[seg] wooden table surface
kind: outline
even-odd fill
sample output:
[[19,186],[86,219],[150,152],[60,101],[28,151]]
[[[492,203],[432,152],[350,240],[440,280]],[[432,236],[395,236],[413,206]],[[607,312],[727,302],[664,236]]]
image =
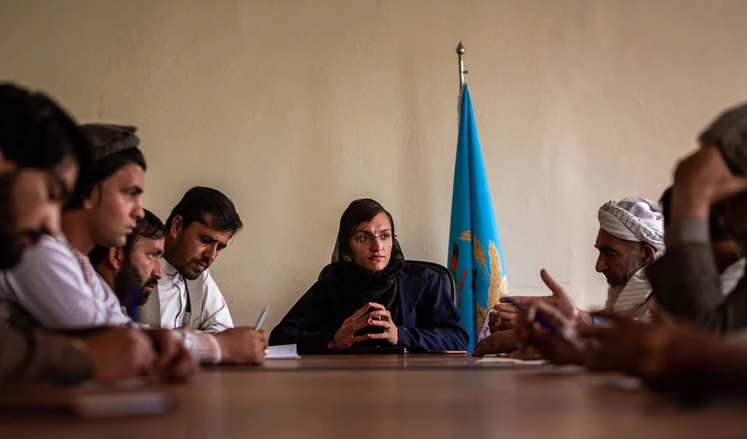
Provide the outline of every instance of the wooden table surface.
[[747,437],[747,404],[737,401],[723,401],[691,406],[636,387],[633,380],[614,375],[588,375],[573,369],[561,369],[549,366],[521,367],[475,365],[474,359],[464,356],[425,355],[354,357],[339,356],[305,357],[300,360],[269,360],[265,368],[223,367],[204,370],[186,384],[155,387],[173,393],[179,405],[166,415],[83,421],[71,417],[39,413],[19,416],[0,416],[0,438],[196,438],[372,438],[383,439],[407,437],[426,438],[645,438]]

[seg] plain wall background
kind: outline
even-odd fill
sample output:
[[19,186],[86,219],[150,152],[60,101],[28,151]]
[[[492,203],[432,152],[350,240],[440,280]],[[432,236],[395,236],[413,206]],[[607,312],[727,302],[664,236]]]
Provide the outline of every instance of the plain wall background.
[[406,256],[446,263],[457,126],[458,75],[455,48],[461,39],[467,48],[466,65],[504,253],[510,294],[547,294],[537,272],[544,266],[571,291],[581,306],[602,305],[606,292],[605,279],[594,271],[597,208],[608,200],[637,195],[657,199],[669,181],[676,158],[695,147],[696,134],[723,109],[744,99],[747,74],[747,2],[740,0],[444,0],[320,1],[260,0],[129,0],[8,0],[0,3],[0,78],[49,91],[82,122],[104,121],[137,125],[149,166],[144,204],[164,219],[183,193],[193,185],[209,185],[226,192],[235,202],[246,226],[211,269],[238,324],[253,324],[264,303],[272,307],[265,326],[271,328],[314,281],[330,258],[341,212],[354,197],[374,197],[392,212]]

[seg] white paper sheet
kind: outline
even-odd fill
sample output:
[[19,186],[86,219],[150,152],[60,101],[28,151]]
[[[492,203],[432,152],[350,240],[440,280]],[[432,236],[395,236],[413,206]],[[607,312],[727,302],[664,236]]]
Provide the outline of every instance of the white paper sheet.
[[297,359],[301,358],[297,353],[297,345],[293,344],[288,345],[269,346],[267,351],[266,359]]

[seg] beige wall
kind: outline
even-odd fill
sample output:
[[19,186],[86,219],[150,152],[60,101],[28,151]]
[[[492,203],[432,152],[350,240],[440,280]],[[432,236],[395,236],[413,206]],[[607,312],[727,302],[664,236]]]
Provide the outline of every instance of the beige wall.
[[263,304],[272,306],[267,325],[271,328],[310,285],[329,258],[341,212],[354,197],[372,196],[392,211],[407,257],[446,261],[456,134],[457,69],[454,49],[461,38],[467,48],[466,61],[512,294],[545,294],[537,271],[546,266],[585,305],[602,304],[606,290],[602,277],[594,272],[596,211],[602,202],[627,196],[657,198],[668,181],[675,158],[694,147],[694,135],[721,109],[747,96],[747,2],[736,0],[555,0],[535,1],[447,0],[206,1],[5,0],[0,5],[0,77],[50,91],[82,121],[109,121],[138,125],[149,164],[145,204],[164,218],[186,189],[197,184],[216,186],[234,199],[247,226],[216,262],[213,270],[238,324],[252,324]]

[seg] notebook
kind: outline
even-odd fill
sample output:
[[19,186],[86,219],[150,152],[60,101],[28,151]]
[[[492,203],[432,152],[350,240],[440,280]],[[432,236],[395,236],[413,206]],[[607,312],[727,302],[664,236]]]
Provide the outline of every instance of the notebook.
[[272,346],[268,347],[267,352],[265,356],[266,359],[298,359],[302,358],[297,354],[297,344],[290,344],[288,345],[282,345]]

